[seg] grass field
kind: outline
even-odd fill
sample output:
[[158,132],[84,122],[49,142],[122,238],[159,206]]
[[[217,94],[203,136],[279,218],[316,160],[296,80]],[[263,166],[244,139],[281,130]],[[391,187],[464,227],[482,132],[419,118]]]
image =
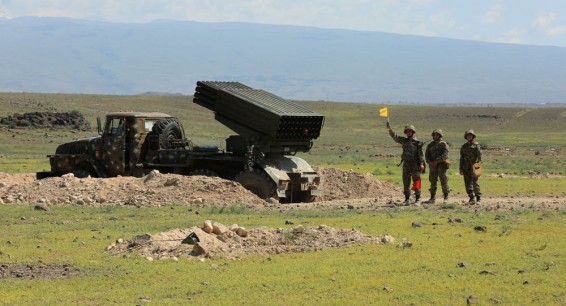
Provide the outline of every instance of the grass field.
[[[0,261],[4,263],[64,263],[81,270],[82,275],[60,279],[2,279],[2,304],[34,305],[39,304],[176,304],[253,304],[270,305],[291,304],[378,304],[382,305],[415,304],[464,304],[470,295],[477,296],[482,304],[526,305],[562,305],[566,302],[565,261],[566,240],[562,239],[566,216],[564,212],[469,213],[453,209],[434,211],[413,210],[359,213],[351,211],[321,211],[260,213],[244,209],[221,213],[213,209],[200,210],[198,215],[182,207],[149,208],[145,209],[117,208],[54,207],[47,212],[35,211],[27,206],[1,205],[0,223],[4,229],[0,234],[1,248]],[[150,262],[136,255],[112,256],[104,248],[118,238],[128,239],[136,235],[202,224],[204,218],[228,223],[235,222],[249,227],[286,227],[284,220],[294,220],[296,224],[315,227],[322,224],[338,228],[355,228],[369,235],[392,234],[398,241],[392,245],[367,245],[308,253],[283,254],[266,257],[249,257],[238,261],[182,259]],[[395,245],[402,241],[413,241],[413,248],[403,248]],[[487,232],[475,232],[474,226],[486,226]],[[463,223],[449,223],[448,218],[461,218]],[[419,228],[412,228],[410,223],[419,221],[424,225]]]
[[[201,209],[198,213],[172,203],[170,207],[141,209],[118,207],[96,208],[73,206],[51,207],[49,211],[35,211],[31,205],[0,205],[0,264],[68,264],[82,272],[79,276],[57,279],[0,278],[0,304],[13,305],[197,304],[258,304],[262,305],[359,304],[397,305],[464,304],[471,294],[479,299],[479,304],[530,305],[566,305],[566,242],[563,238],[566,215],[564,210],[541,212],[518,210],[511,212],[473,213],[450,205],[438,210],[396,209],[362,212],[350,210],[256,212],[242,208],[229,210]],[[456,166],[464,131],[473,127],[484,149],[485,175],[480,181],[484,195],[520,196],[525,195],[566,196],[564,132],[566,128],[566,107],[422,106],[390,105],[391,121],[395,131],[400,132],[406,123],[415,124],[420,139],[429,140],[433,128],[442,128],[451,147],[450,157]],[[136,255],[112,256],[104,249],[117,239],[203,224],[205,219],[248,227],[286,227],[285,220],[312,227],[322,224],[338,228],[355,228],[369,235],[392,234],[398,241],[393,245],[367,245],[300,254],[284,254],[267,257],[251,257],[236,261],[183,259],[150,262]],[[96,135],[96,117],[111,111],[130,110],[166,112],[180,117],[188,136],[199,145],[220,145],[231,132],[215,121],[212,113],[191,102],[191,97],[170,97],[0,93],[0,117],[18,113],[37,111],[81,111],[94,127],[92,132],[0,128],[0,172],[34,172],[48,168],[47,154],[53,153],[59,143]],[[299,102],[327,116],[324,129],[311,152],[300,155],[314,166],[327,166],[372,173],[378,179],[399,185],[401,169],[397,166],[401,149],[390,138],[385,128],[385,119],[376,116],[379,105],[319,102]],[[448,174],[454,194],[463,194],[462,179],[453,167]],[[413,248],[396,247],[400,241],[413,241]],[[553,173],[557,178],[538,178],[537,174]],[[462,218],[464,223],[449,223],[447,218]],[[474,226],[486,226],[487,232],[474,231]],[[411,222],[421,222],[424,227],[412,228]]]

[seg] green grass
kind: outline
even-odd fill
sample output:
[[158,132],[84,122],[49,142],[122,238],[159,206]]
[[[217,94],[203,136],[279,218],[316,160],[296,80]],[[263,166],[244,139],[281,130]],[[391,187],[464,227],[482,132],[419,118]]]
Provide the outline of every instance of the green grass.
[[[551,212],[473,213],[451,209],[435,211],[408,210],[403,212],[396,209],[381,212],[321,211],[256,212],[233,205],[222,208],[201,209],[198,215],[185,207],[143,208],[109,208],[53,207],[47,212],[36,211],[27,206],[1,205],[0,222],[4,230],[0,234],[0,263],[67,263],[84,272],[81,276],[54,280],[2,279],[2,303],[9,304],[188,304],[258,304],[269,305],[292,304],[464,304],[469,294],[479,297],[482,304],[521,304],[558,305],[566,303],[566,265],[564,258],[566,243],[562,236],[566,215],[564,211]],[[136,255],[112,257],[104,248],[118,238],[128,239],[136,235],[201,225],[206,218],[229,224],[236,223],[249,227],[287,227],[283,221],[289,219],[305,226],[327,225],[338,228],[355,228],[369,235],[391,234],[400,242],[404,240],[413,242],[413,248],[401,248],[396,245],[365,245],[307,253],[247,257],[237,261],[181,259],[177,262],[170,260],[150,262]],[[487,232],[474,232],[476,225],[487,226]],[[448,218],[462,218],[464,223],[449,223]],[[423,228],[411,228],[412,221],[422,222]],[[496,275],[481,275],[484,270],[496,271]],[[465,268],[456,267],[461,261],[469,265]]]
[[[516,211],[509,213],[475,213],[460,211],[457,205],[444,205],[438,210],[387,210],[380,212],[346,210],[258,212],[230,204],[226,206],[196,210],[178,206],[140,209],[119,207],[93,208],[74,206],[51,207],[47,212],[35,211],[30,206],[0,205],[0,264],[68,263],[84,272],[81,276],[64,279],[1,279],[0,304],[17,305],[48,304],[211,304],[324,304],[464,304],[469,295],[479,296],[480,304],[533,305],[566,305],[566,243],[563,238],[565,210],[548,212]],[[526,178],[533,173],[552,173],[564,176],[566,149],[564,142],[566,107],[416,106],[390,105],[392,127],[399,133],[406,123],[415,124],[418,138],[428,141],[430,131],[441,127],[451,148],[450,156],[454,166],[449,172],[450,185],[455,194],[464,194],[462,178],[455,171],[464,130],[474,128],[484,149],[485,174],[480,181],[484,195],[503,196],[540,195],[565,196],[566,178],[542,179]],[[201,225],[206,218],[226,224],[238,223],[248,228],[263,226],[272,228],[287,227],[285,219],[306,226],[326,225],[338,228],[356,228],[370,235],[392,234],[399,242],[405,239],[414,243],[413,248],[400,248],[393,245],[368,245],[309,253],[251,257],[236,261],[212,260],[148,261],[135,255],[114,257],[105,251],[106,246],[119,238],[128,239],[140,234]],[[213,113],[195,104],[186,96],[169,97],[0,93],[0,117],[18,113],[38,111],[81,111],[93,126],[92,132],[0,128],[0,172],[32,172],[48,169],[47,156],[61,143],[96,135],[96,118],[112,111],[157,111],[179,116],[189,138],[199,145],[221,145],[232,132],[214,120]],[[326,166],[375,174],[378,179],[400,185],[401,168],[397,167],[401,150],[390,138],[385,128],[385,119],[376,116],[381,105],[302,101],[302,105],[326,115],[325,125],[311,152],[298,154],[314,166]],[[475,225],[487,226],[486,233],[473,231]],[[448,218],[461,218],[465,223],[448,223]],[[423,228],[411,228],[412,221],[423,222]],[[495,270],[497,275],[480,275],[483,270]],[[425,195],[428,184],[426,175],[422,178]],[[467,268],[456,267],[459,262],[469,263]]]

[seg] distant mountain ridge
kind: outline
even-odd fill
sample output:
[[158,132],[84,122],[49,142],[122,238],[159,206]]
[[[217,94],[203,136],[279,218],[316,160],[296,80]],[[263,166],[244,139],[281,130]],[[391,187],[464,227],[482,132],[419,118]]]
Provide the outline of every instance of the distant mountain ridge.
[[60,93],[137,94],[152,92],[192,94],[197,80],[239,81],[255,88],[267,90],[288,99],[388,103],[394,102],[419,103],[566,103],[566,48],[500,44],[384,33],[307,27],[238,23],[207,23],[184,21],[157,21],[141,24],[130,24],[90,21],[62,18],[23,17],[12,19],[0,19],[0,91]]

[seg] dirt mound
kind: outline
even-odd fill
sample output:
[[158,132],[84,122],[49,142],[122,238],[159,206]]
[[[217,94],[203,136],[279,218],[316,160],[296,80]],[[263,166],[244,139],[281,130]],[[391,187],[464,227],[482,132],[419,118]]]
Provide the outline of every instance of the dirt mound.
[[13,186],[15,185],[26,184],[34,182],[36,179],[36,175],[31,173],[10,174],[2,172],[0,172],[0,188]]
[[358,173],[351,170],[349,171],[345,171],[333,168],[316,168],[315,170],[321,174],[324,178],[323,185],[324,194],[322,200],[327,201],[342,199],[349,199],[372,198],[397,195],[401,192],[401,189],[390,184],[376,179],[370,173]]
[[71,112],[36,112],[10,115],[9,117],[0,118],[0,125],[4,125],[11,128],[20,127],[45,128],[61,128],[84,131],[88,131],[91,130],[90,124],[80,112],[75,111]]
[[171,205],[171,204],[188,205],[239,204],[255,207],[269,205],[236,182],[222,179],[200,176],[184,176],[169,174],[162,174],[155,170],[143,178],[128,177],[106,178],[76,178],[72,174],[28,182],[27,179],[21,179],[23,183],[12,185],[6,175],[0,176],[0,203],[41,203],[49,205],[73,204],[93,206],[116,205],[129,205],[137,207]]
[[[192,205],[239,204],[246,205],[250,207],[265,207],[275,205],[266,202],[259,198],[236,182],[213,177],[164,174],[155,171],[142,178],[127,177],[107,178],[77,178],[70,174],[60,177],[49,178],[36,181],[33,174],[6,174],[0,173],[0,203],[22,203],[33,204],[40,203],[48,205],[73,204],[95,206],[111,205],[158,206],[175,204]],[[319,168],[319,172],[324,175],[324,193],[322,200],[326,201],[384,197],[399,194],[398,188],[375,179],[370,174],[358,173],[330,168]]]
[[145,257],[149,260],[160,259],[177,259],[181,257],[219,258],[236,259],[248,255],[259,255],[264,256],[286,253],[315,252],[319,250],[371,243],[377,244],[386,242],[394,243],[394,239],[389,235],[376,237],[368,236],[354,229],[348,230],[341,230],[322,225],[317,228],[307,228],[302,226],[274,229],[262,228],[240,231],[241,227],[237,225],[227,226],[217,223],[210,227],[211,222],[207,220],[203,228],[193,227],[186,229],[175,229],[161,233],[140,235],[126,241],[119,241],[106,248],[115,255],[123,255],[127,253],[134,253]]

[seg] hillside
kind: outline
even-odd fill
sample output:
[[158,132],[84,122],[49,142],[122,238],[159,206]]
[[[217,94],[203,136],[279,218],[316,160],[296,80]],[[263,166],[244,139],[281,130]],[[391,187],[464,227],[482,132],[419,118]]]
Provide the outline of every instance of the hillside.
[[196,80],[237,80],[291,99],[384,103],[398,102],[421,103],[566,103],[566,56],[566,48],[498,44],[371,32],[304,27],[233,23],[212,23],[159,21],[143,24],[121,24],[58,18],[30,18],[0,19],[0,92],[86,93],[101,94],[139,94],[148,92],[192,94]]
[[[189,137],[198,144],[224,146],[224,139],[234,133],[216,121],[212,112],[192,102],[192,96],[130,96],[55,94],[0,93],[0,118],[18,113],[35,112],[79,112],[84,115],[92,127],[92,131],[31,129],[25,128],[11,129],[0,125],[0,158],[9,163],[19,158],[32,158],[46,162],[45,155],[54,152],[56,146],[66,141],[96,135],[96,117],[114,111],[160,111],[179,117]],[[436,128],[442,128],[449,143],[456,145],[462,144],[464,131],[473,127],[485,147],[510,147],[525,150],[547,150],[553,147],[559,153],[566,150],[563,139],[566,128],[566,107],[561,107],[433,106],[407,106],[395,105],[390,107],[391,122],[395,131],[400,132],[405,124],[410,123],[416,125],[418,138],[430,141],[430,132]],[[385,118],[376,116],[380,105],[310,101],[299,101],[306,107],[325,115],[324,127],[307,159],[330,163],[341,155],[360,160],[371,154],[396,154],[400,150],[391,140],[385,129]],[[336,162],[346,163],[350,161],[340,159]]]

